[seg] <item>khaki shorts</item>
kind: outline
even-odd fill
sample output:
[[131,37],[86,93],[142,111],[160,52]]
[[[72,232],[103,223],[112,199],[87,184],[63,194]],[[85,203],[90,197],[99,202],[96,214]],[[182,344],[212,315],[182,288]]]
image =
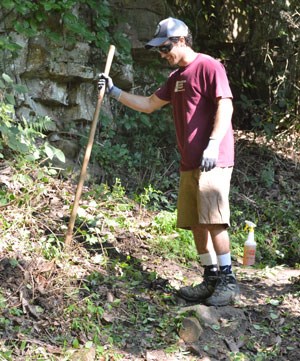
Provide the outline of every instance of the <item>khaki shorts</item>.
[[233,167],[224,168],[216,167],[210,171],[202,173],[200,169],[196,169],[191,171],[180,172],[180,177],[179,190],[177,206],[177,227],[186,229],[190,229],[192,226],[200,224],[224,224],[228,226],[230,225],[229,191]]

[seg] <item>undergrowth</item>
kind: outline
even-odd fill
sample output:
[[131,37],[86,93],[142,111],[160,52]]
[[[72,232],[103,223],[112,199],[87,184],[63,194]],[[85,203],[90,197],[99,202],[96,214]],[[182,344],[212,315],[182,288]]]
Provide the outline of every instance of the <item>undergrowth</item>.
[[[178,175],[172,167],[168,168],[169,174],[165,176],[158,171],[152,172],[147,186],[142,189],[138,180],[135,193],[131,183],[130,192],[117,176],[112,183],[86,184],[78,210],[71,249],[65,247],[65,237],[76,186],[51,165],[51,158],[61,156],[60,152],[43,142],[43,128],[51,125],[51,120],[47,119],[17,124],[13,115],[13,98],[8,98],[1,106],[0,171],[0,254],[0,360],[65,360],[84,359],[80,353],[95,355],[101,360],[122,360],[125,351],[137,346],[131,340],[137,340],[140,349],[158,349],[174,354],[181,351],[178,345],[178,329],[181,319],[176,311],[174,295],[168,280],[162,279],[154,269],[145,268],[143,262],[153,255],[155,262],[173,261],[185,268],[197,259],[191,231],[176,229],[176,191]],[[264,269],[286,265],[298,268],[300,263],[299,244],[299,168],[296,161],[283,156],[286,142],[268,145],[264,139],[253,139],[247,134],[239,134],[237,145],[237,163],[233,174],[231,198],[231,252],[236,265],[240,265],[247,233],[244,228],[246,219],[256,223],[255,235],[258,246],[256,268]],[[4,76],[0,86],[9,94],[17,91],[9,77]],[[128,244],[119,241],[125,238]]]
[[[85,196],[84,201],[78,211],[78,222],[75,237],[85,238],[85,242],[98,242],[101,229],[108,228],[112,233],[116,228],[131,231],[139,228],[145,217],[149,223],[144,230],[153,236],[152,247],[165,256],[185,260],[194,260],[196,256],[190,231],[176,229],[176,208],[174,203],[170,203],[163,193],[150,186],[132,197],[126,194],[126,190],[122,185],[120,179],[116,179],[115,184],[111,187],[105,184],[91,185]],[[268,265],[284,264],[295,265],[299,256],[298,242],[299,238],[299,210],[297,206],[297,192],[292,199],[288,191],[289,187],[287,183],[285,188],[286,194],[282,191],[275,196],[281,199],[262,198],[261,194],[244,195],[241,189],[233,187],[231,198],[231,228],[232,252],[234,257],[242,257],[243,244],[247,236],[245,229],[245,220],[250,220],[257,224],[255,231],[255,237],[258,243],[257,262],[263,266]],[[20,158],[16,158],[14,162],[4,162],[10,175],[1,178],[0,198],[2,207],[6,210],[6,205],[15,205],[20,211],[17,217],[6,217],[2,211],[1,218],[2,236],[12,231],[23,230],[23,239],[29,233],[27,226],[31,221],[31,236],[39,235],[41,231],[35,217],[43,210],[49,213],[49,217],[44,218],[51,223],[55,223],[58,219],[51,219],[51,213],[44,202],[49,197],[57,202],[63,201],[61,216],[70,206],[68,199],[73,195],[67,193],[64,180],[55,180],[56,170],[48,166],[25,162]],[[47,237],[52,239],[56,242],[63,242],[64,225],[60,232],[49,230]],[[54,190],[49,191],[49,187],[54,182],[59,182],[64,199],[60,198]],[[138,216],[133,219],[129,216],[136,212]],[[266,193],[270,189],[261,189]],[[149,217],[149,211],[154,215]]]
[[[65,249],[64,240],[74,193],[74,184],[58,176],[55,169],[37,164],[17,160],[13,162],[2,161],[1,166],[5,171],[6,179],[1,174],[1,214],[0,218],[1,236],[0,250],[2,255],[1,266],[8,272],[15,274],[15,281],[6,286],[4,278],[0,291],[0,333],[7,336],[1,340],[1,356],[3,360],[13,360],[21,356],[25,360],[62,360],[56,354],[63,355],[63,360],[71,360],[77,352],[91,353],[102,359],[120,360],[124,358],[123,348],[130,348],[132,338],[143,340],[141,348],[159,348],[171,353],[179,352],[177,341],[177,330],[181,320],[174,308],[174,300],[167,283],[159,278],[155,271],[143,269],[143,255],[138,258],[132,257],[129,250],[118,248],[118,237],[134,237],[136,248],[145,247],[162,259],[170,259],[185,266],[197,259],[191,232],[177,229],[175,204],[170,203],[167,207],[164,193],[149,187],[139,194],[130,197],[118,178],[112,187],[102,184],[86,186],[79,209],[74,230],[72,251]],[[241,258],[247,233],[244,229],[244,220],[249,219],[257,223],[256,236],[258,251],[256,268],[268,268],[282,263],[297,267],[296,255],[299,237],[297,204],[289,201],[288,194],[281,193],[277,202],[260,198],[259,194],[246,195],[245,190],[233,187],[232,196],[232,226],[230,230],[234,260]],[[51,338],[45,333],[38,335],[34,326],[37,322],[42,327],[46,327],[51,334]],[[27,323],[18,323],[18,319],[27,318]],[[23,338],[13,339],[15,334],[22,334]]]

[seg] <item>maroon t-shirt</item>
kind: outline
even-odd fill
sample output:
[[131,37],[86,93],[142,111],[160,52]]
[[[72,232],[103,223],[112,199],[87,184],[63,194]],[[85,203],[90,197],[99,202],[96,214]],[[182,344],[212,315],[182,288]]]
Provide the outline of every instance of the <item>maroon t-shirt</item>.
[[[181,155],[180,170],[185,171],[195,169],[200,166],[203,152],[207,146],[211,132],[212,132],[217,105],[217,98],[232,98],[232,94],[224,66],[217,60],[205,54],[198,54],[195,60],[185,67],[180,68],[171,73],[166,83],[154,93],[161,99],[170,102],[173,107],[173,114],[176,131],[178,148]],[[232,125],[230,126],[226,134],[220,144],[217,166],[222,167],[234,166],[234,142]]]

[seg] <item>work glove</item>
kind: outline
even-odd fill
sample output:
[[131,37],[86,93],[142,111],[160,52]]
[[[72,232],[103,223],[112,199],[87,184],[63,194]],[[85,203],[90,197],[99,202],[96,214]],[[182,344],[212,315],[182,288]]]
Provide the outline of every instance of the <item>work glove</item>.
[[122,90],[117,87],[114,85],[111,77],[103,73],[100,73],[98,76],[98,88],[99,92],[105,85],[106,87],[106,93],[111,97],[117,100],[119,100]]
[[219,143],[217,139],[210,138],[209,142],[206,148],[203,153],[201,165],[201,171],[209,171],[215,167],[216,166],[219,153]]

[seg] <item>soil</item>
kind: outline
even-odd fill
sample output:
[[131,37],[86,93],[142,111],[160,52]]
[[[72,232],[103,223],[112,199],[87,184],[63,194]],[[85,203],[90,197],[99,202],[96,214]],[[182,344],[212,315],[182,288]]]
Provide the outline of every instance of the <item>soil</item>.
[[[162,257],[151,249],[147,237],[152,236],[143,231],[151,222],[153,215],[145,213],[143,224],[135,225],[138,231],[123,231],[110,224],[102,229],[101,237],[108,240],[101,247],[93,245],[89,247],[76,238],[69,256],[62,257],[55,253],[55,245],[46,249],[38,234],[58,235],[67,223],[69,211],[64,198],[75,193],[74,186],[65,181],[53,181],[43,192],[40,198],[27,200],[18,207],[16,199],[1,209],[0,228],[4,229],[10,221],[13,226],[1,235],[0,250],[0,359],[17,361],[32,360],[65,360],[65,351],[58,339],[65,334],[77,339],[82,344],[88,341],[87,335],[79,327],[77,335],[71,329],[72,319],[65,314],[71,300],[65,295],[76,294],[78,304],[93,292],[98,295],[100,304],[106,310],[99,320],[103,328],[110,327],[115,336],[123,339],[115,351],[122,358],[106,357],[95,358],[95,351],[92,347],[83,354],[75,353],[68,359],[73,361],[104,360],[166,361],[187,360],[226,360],[230,361],[247,360],[300,361],[300,270],[282,266],[260,269],[243,267],[239,259],[234,260],[234,268],[240,287],[240,299],[236,304],[217,309],[200,309],[209,313],[214,321],[210,324],[200,323],[198,340],[189,343],[179,337],[181,324],[174,326],[174,319],[192,305],[177,297],[177,291],[181,286],[202,281],[202,267],[197,263],[187,266],[180,262]],[[248,148],[247,157],[242,156],[244,145],[242,140],[237,148],[239,155],[238,167],[241,177],[235,181],[243,191],[242,195],[249,198],[250,192],[261,192],[261,196],[272,200],[281,198],[283,191],[288,191],[295,202],[299,201],[299,159],[292,158],[293,164],[283,163],[282,158],[276,158],[275,184],[272,190],[263,194],[261,186],[247,182],[251,172],[255,175],[261,164],[265,164],[262,153],[257,158],[257,148],[253,145],[251,162]],[[17,194],[23,195],[8,170],[2,177],[2,183]],[[49,356],[38,358],[27,356],[33,345],[47,351]],[[106,252],[109,260],[106,265],[100,267],[99,256]],[[23,237],[32,239],[32,248],[24,249]],[[135,210],[130,216],[134,225],[139,210]],[[160,325],[160,320],[169,315],[169,324]],[[119,266],[122,262],[129,264],[129,270]],[[103,343],[108,350],[110,342],[104,338]],[[121,304],[119,308],[110,308],[117,301]],[[40,243],[40,254],[33,251]],[[131,320],[131,315],[137,315],[135,324]],[[172,350],[166,351],[167,345],[173,345]],[[284,148],[277,148],[276,152],[284,152]],[[108,213],[110,205],[103,205]],[[264,157],[270,157],[270,153],[265,153]],[[136,274],[142,277],[135,279]],[[288,179],[288,183],[281,180]]]
[[[240,310],[244,316],[236,326],[237,329],[230,329],[230,335],[221,327],[218,332],[212,331],[210,327],[205,327],[205,331],[200,338],[198,343],[191,344],[181,341],[184,349],[191,351],[191,360],[231,360],[231,352],[249,354],[253,360],[276,360],[298,361],[300,357],[300,346],[299,342],[300,336],[300,270],[280,266],[268,269],[260,270],[250,267],[244,267],[240,259],[233,264],[240,288],[240,299],[235,305],[227,306],[223,319],[230,323],[236,316],[236,309]],[[170,260],[158,258],[145,253],[145,248],[138,245],[136,239],[120,237],[122,241],[118,244],[118,248],[138,259],[147,258],[143,264],[145,269],[156,272],[160,277],[157,283],[165,286],[164,281],[171,285],[175,295],[178,288],[184,285],[202,282],[203,268],[196,263],[188,268]],[[161,350],[157,359],[155,352],[150,360],[182,360],[182,355],[177,358],[162,355]],[[176,304],[184,311],[189,306],[194,305],[175,296]],[[280,349],[280,352],[273,356],[271,351]],[[213,345],[209,349],[208,345]]]
[[[279,360],[298,361],[300,357],[299,339],[300,302],[299,298],[300,284],[300,271],[282,267],[259,270],[244,267],[236,261],[234,266],[240,287],[240,300],[234,305],[221,308],[217,311],[209,308],[214,314],[220,327],[214,328],[214,324],[202,324],[204,331],[196,342],[186,342],[178,337],[177,345],[180,350],[170,355],[161,349],[143,342],[143,334],[140,327],[130,326],[130,343],[127,339],[122,350],[118,349],[118,353],[122,355],[122,360],[148,361],[201,360]],[[9,257],[3,257],[0,262],[0,282],[11,307],[23,309],[23,314],[10,315],[13,324],[31,328],[31,336],[14,333],[10,327],[1,330],[2,340],[16,340],[29,342],[45,347],[50,352],[57,355],[56,360],[64,360],[58,356],[62,351],[60,347],[56,347],[51,335],[47,330],[60,322],[61,311],[64,304],[63,295],[54,279],[65,277],[65,272],[58,263],[47,261],[41,258],[29,261],[21,260],[14,265]],[[128,290],[126,283],[119,282],[113,285],[104,282],[97,286],[97,292],[103,294],[103,298],[112,301],[117,297],[125,306],[128,302],[128,294],[135,294],[137,303],[140,299],[148,300],[149,304],[156,304],[162,296],[168,294],[171,302],[165,305],[161,301],[162,312],[170,312],[170,317],[174,317],[174,309],[179,309],[182,313],[192,305],[178,298],[176,290],[183,285],[201,281],[202,268],[196,263],[189,267],[185,267],[174,261],[166,259],[154,254],[143,241],[128,233],[120,233],[113,244],[108,245],[110,254],[121,259],[126,259],[130,256],[132,264],[137,264],[144,274],[157,273],[156,279],[145,285],[142,294],[139,287]],[[75,252],[74,266],[66,272],[70,275],[86,271],[93,272],[95,264],[83,265],[79,259],[80,253]],[[120,308],[120,315],[107,313],[103,317],[107,323],[112,323],[118,317],[122,320],[124,309]],[[47,312],[43,315],[39,314],[39,306]],[[247,355],[252,358],[237,358],[240,354]],[[85,354],[77,360],[89,360]],[[11,360],[22,360],[22,357],[16,357]]]

